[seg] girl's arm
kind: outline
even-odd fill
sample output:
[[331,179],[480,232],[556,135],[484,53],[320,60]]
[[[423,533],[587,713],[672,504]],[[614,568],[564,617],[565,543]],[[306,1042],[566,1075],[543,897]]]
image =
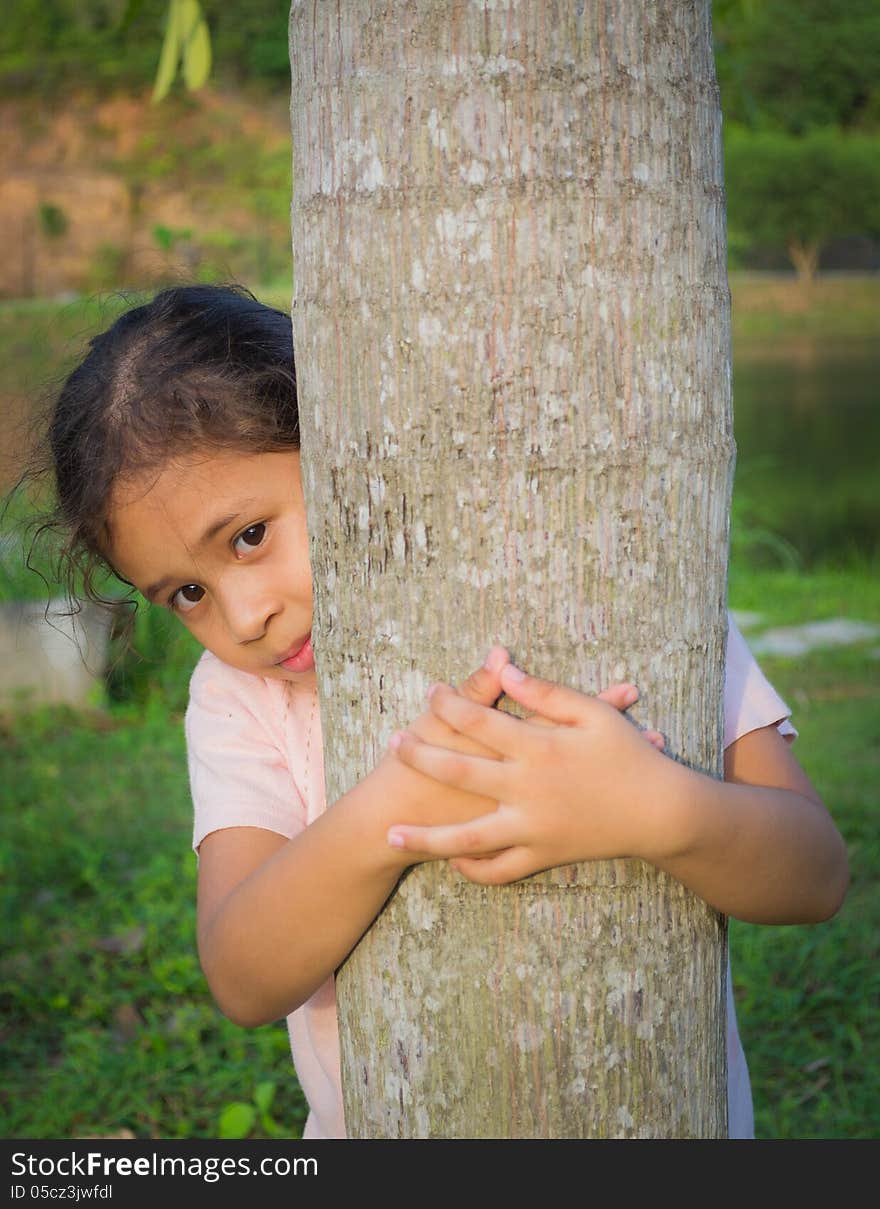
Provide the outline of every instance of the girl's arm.
[[537,715],[526,721],[461,700],[446,686],[438,686],[430,699],[435,716],[494,751],[501,761],[445,751],[406,733],[391,741],[401,761],[440,780],[500,801],[496,811],[464,825],[426,829],[396,824],[389,833],[389,843],[419,856],[448,857],[464,876],[483,883],[505,883],[545,868],[585,860],[637,856],[667,871],[719,911],[755,923],[808,923],[830,918],[841,905],[849,882],[845,845],[820,798],[774,726],[743,735],[725,754],[725,783],[680,765],[643,741],[630,721],[597,699],[523,674],[511,666],[502,669],[502,685],[507,694]]
[[412,798],[388,798],[378,772],[365,779],[292,840],[260,828],[233,827],[209,833],[199,848],[198,909],[198,938],[201,963],[213,995],[224,1014],[242,1026],[253,1026],[279,1019],[298,1007],[334,972],[381,909],[407,863],[381,843],[383,823],[391,806],[404,811]]
[[[390,825],[402,815],[423,824],[463,821],[483,814],[497,803],[439,783],[386,754],[373,771],[292,840],[258,827],[233,827],[211,832],[199,848],[198,925],[200,959],[213,995],[226,1015],[246,1027],[276,1020],[298,1007],[338,968],[377,915],[405,869],[414,863],[412,855],[390,848],[385,839]],[[496,648],[483,667],[462,685],[462,699],[488,707],[501,695],[500,669],[508,654]],[[411,728],[425,740],[492,757],[493,753],[475,741],[463,738],[428,710]],[[623,709],[623,689],[619,685],[602,694],[605,700]],[[658,743],[663,740],[651,731],[645,736]]]
[[[209,833],[199,846],[198,937],[200,959],[212,993],[226,1016],[247,1027],[284,1017],[307,999],[338,967],[379,912],[406,867],[413,862],[384,843],[388,826],[402,812],[425,823],[471,818],[491,808],[492,802],[437,784],[386,755],[369,775],[291,840],[258,827],[231,827]],[[497,658],[492,668],[482,667],[461,686],[465,697],[489,706],[501,693]],[[456,742],[451,730],[428,712],[415,722],[413,731],[434,742]],[[457,740],[471,751],[486,751],[468,740]]]

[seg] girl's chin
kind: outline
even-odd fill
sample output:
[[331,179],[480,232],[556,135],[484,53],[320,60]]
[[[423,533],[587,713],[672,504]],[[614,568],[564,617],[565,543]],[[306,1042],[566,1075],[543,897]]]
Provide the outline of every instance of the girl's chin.
[[286,682],[311,687],[316,686],[316,672],[314,668],[307,671],[299,672],[290,671],[286,669],[281,665],[277,665],[273,670],[272,678],[280,679]]
[[223,663],[243,672],[265,678],[314,687],[316,683],[316,672],[313,658],[300,670],[294,670],[281,664],[250,663],[246,660],[240,661],[235,659],[225,658],[223,653],[216,650],[210,652]]

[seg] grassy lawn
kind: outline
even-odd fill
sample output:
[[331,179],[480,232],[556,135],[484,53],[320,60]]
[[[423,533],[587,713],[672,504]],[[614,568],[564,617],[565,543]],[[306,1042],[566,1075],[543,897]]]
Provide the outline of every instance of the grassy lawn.
[[[251,1136],[298,1136],[305,1118],[304,1100],[292,1075],[287,1035],[283,1024],[247,1032],[224,1020],[210,999],[195,955],[195,859],[190,850],[191,818],[180,715],[152,707],[84,712],[50,709],[1,725],[0,743],[3,777],[4,950],[0,974],[5,1052],[11,1056],[0,1096],[0,1132],[3,1136],[66,1137],[133,1135],[140,1137],[217,1137],[234,1125],[236,1101],[251,1108],[237,1110],[238,1130],[252,1115]],[[267,1105],[267,1111],[256,1110],[255,1097]]]

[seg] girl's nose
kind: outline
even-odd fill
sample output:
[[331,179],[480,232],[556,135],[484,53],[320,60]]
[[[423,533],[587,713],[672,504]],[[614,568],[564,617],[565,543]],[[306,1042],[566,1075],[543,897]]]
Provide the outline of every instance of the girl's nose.
[[230,583],[230,589],[221,599],[221,608],[231,637],[239,644],[246,644],[264,637],[269,627],[271,620],[280,610],[280,604],[273,595],[268,593],[257,584],[247,585],[239,583],[236,591]]

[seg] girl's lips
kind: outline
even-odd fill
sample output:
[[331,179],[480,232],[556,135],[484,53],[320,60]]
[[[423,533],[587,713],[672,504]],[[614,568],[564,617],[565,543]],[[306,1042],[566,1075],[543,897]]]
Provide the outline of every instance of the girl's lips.
[[301,646],[291,655],[280,661],[278,665],[292,672],[303,672],[315,669],[314,654],[310,634]]

